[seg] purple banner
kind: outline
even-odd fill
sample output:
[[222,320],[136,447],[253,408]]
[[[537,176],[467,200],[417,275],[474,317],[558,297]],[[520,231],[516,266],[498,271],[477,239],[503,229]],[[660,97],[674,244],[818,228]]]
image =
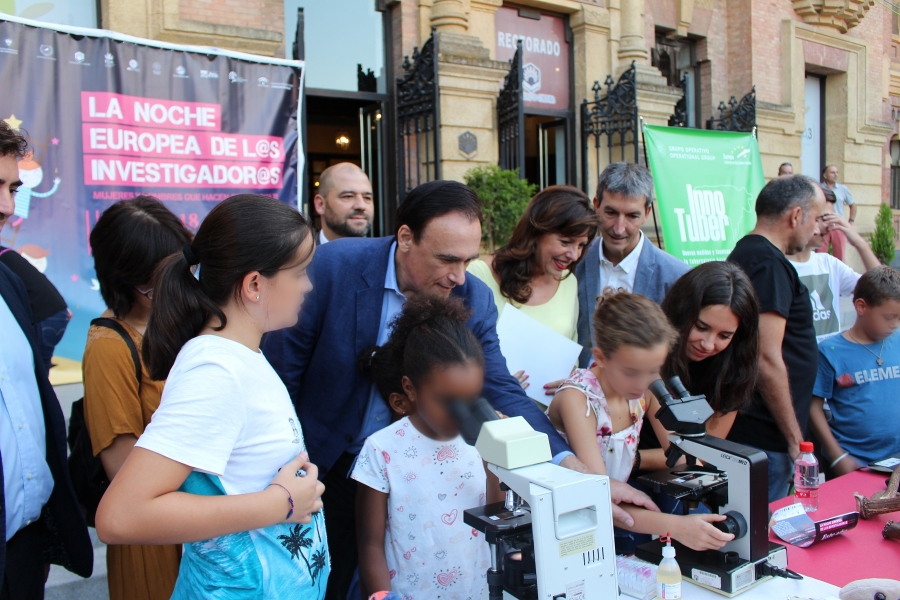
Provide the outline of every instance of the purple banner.
[[297,112],[302,63],[254,57],[210,49],[160,45],[101,31],[38,27],[10,20],[0,20],[0,79],[7,85],[0,99],[0,118],[27,137],[32,151],[19,164],[20,187],[16,199],[16,212],[0,232],[0,245],[13,248],[48,276],[65,298],[75,316],[55,354],[78,361],[82,357],[89,321],[104,312],[88,243],[90,231],[102,212],[113,202],[143,194],[157,196],[193,231],[216,203],[235,193],[252,192],[271,196],[297,207],[298,170],[302,171],[303,155],[298,143]]

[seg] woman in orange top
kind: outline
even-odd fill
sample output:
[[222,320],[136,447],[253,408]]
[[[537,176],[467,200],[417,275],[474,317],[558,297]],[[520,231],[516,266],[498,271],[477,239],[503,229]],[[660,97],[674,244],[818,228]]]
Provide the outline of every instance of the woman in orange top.
[[[140,354],[153,294],[149,284],[155,267],[165,257],[180,250],[192,240],[192,235],[175,215],[153,197],[140,196],[132,200],[118,202],[104,212],[91,233],[90,240],[100,290],[108,309],[102,316],[114,319],[125,329]],[[85,418],[94,453],[98,455],[110,480],[115,476],[158,407],[165,381],[152,381],[141,359],[142,378],[138,381],[131,351],[119,333],[106,327],[92,326],[89,331],[83,361]],[[107,565],[110,600],[161,600],[170,598],[177,578],[181,554],[181,545],[143,546],[130,545],[107,547]]]

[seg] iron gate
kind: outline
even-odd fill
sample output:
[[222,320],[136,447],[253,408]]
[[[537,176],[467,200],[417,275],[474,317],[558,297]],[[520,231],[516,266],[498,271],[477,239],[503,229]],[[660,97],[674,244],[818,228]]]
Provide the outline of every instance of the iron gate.
[[638,130],[639,122],[636,92],[636,73],[635,62],[614,81],[610,74],[604,82],[607,89],[605,96],[601,98],[602,87],[597,80],[593,86],[594,100],[590,102],[586,99],[582,102],[582,184],[585,192],[590,194],[591,190],[587,189],[590,179],[591,157],[589,151],[591,141],[593,137],[593,165],[598,176],[601,170],[601,154],[602,138],[606,139],[610,162],[614,161],[614,147],[620,148],[620,161],[627,161],[626,150],[629,143],[633,145],[633,162],[639,163],[639,145]]
[[433,28],[432,35],[420,49],[415,47],[411,62],[409,56],[405,56],[403,65],[404,75],[396,80],[396,101],[398,141],[398,190],[401,202],[407,193],[419,184],[440,179],[439,105],[437,61],[437,40]]
[[743,132],[752,132],[756,125],[756,102],[755,85],[740,101],[736,100],[735,96],[731,96],[727,106],[721,101],[718,107],[719,118],[712,117],[706,121],[706,129],[711,130]]
[[500,92],[497,102],[497,112],[499,136],[499,165],[502,169],[511,170],[518,170],[519,178],[525,179],[524,123],[523,76],[522,53],[523,55],[522,40],[518,39],[515,56],[510,60],[510,69],[504,80],[504,85]]

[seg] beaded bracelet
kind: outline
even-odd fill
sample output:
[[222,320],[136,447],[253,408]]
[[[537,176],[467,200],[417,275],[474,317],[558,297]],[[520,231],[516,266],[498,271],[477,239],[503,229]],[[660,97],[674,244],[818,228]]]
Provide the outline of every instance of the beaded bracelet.
[[284,486],[278,483],[270,483],[270,487],[272,486],[276,486],[280,487],[287,492],[290,509],[286,516],[284,520],[287,521],[292,515],[294,511],[294,502],[291,494],[289,490]]

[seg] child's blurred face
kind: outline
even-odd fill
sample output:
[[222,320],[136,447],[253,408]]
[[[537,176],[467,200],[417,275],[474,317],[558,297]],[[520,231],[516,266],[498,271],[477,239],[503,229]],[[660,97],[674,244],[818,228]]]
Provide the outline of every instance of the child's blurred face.
[[882,340],[893,334],[900,325],[900,301],[890,299],[877,306],[868,305],[865,300],[859,299],[854,302],[858,317],[857,320],[867,335],[874,340]]
[[470,360],[466,362],[447,366],[434,370],[415,387],[407,377],[403,378],[403,387],[413,407],[410,418],[421,432],[435,439],[442,440],[452,439],[459,433],[457,424],[451,415],[448,408],[453,401],[461,401],[470,404],[479,398],[482,392],[484,376],[483,368],[474,361]]
[[660,378],[660,371],[668,354],[668,344],[659,344],[649,348],[643,348],[627,345],[621,346],[607,358],[599,348],[593,349],[594,357],[606,380],[615,392],[629,399],[638,399],[644,396],[652,382]]

